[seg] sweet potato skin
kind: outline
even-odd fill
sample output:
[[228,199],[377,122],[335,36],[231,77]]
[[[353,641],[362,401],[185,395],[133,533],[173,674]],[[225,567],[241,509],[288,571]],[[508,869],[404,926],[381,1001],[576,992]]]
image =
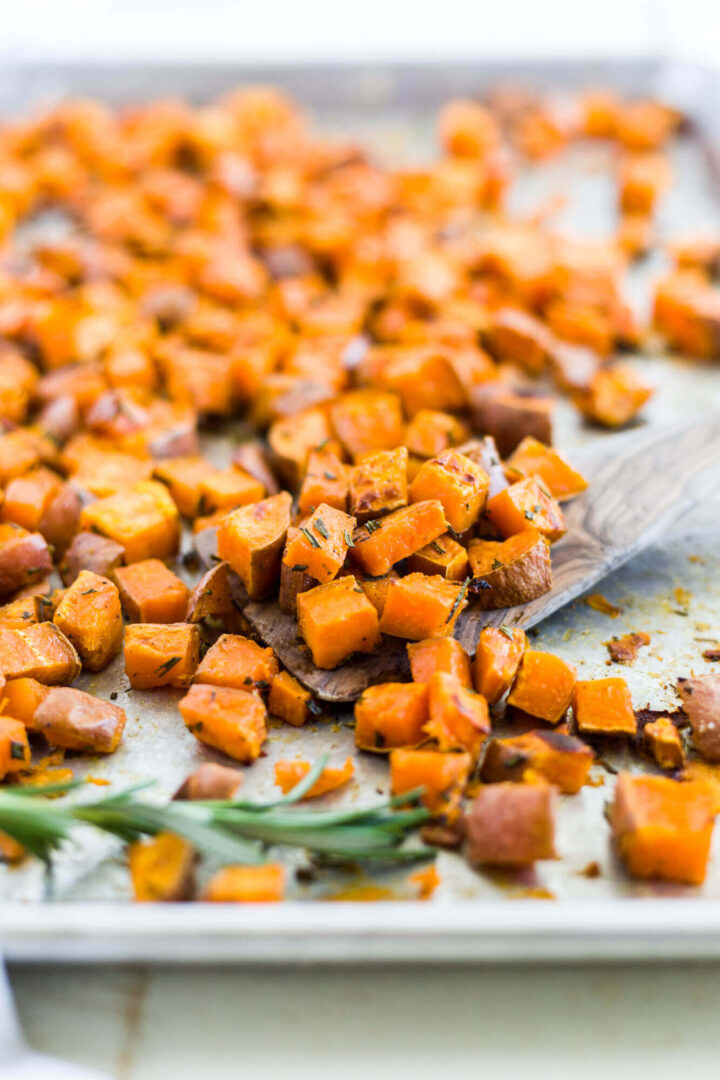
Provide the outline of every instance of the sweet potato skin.
[[435,672],[428,681],[428,720],[423,729],[436,743],[442,752],[460,750],[469,752],[473,759],[477,758],[491,731],[491,726],[486,699],[463,685],[454,676],[441,672]]
[[677,687],[683,702],[683,707],[689,718],[692,729],[694,742],[703,759],[710,762],[720,762],[720,672],[706,675],[677,679]]
[[475,689],[486,698],[489,704],[496,704],[508,692],[514,681],[526,647],[527,639],[523,630],[515,628],[501,627],[484,627],[480,634],[475,657],[472,666],[472,676]]
[[45,538],[39,533],[29,533],[21,528],[8,524],[0,526],[0,597],[6,596],[45,576],[52,570],[52,561]]
[[111,753],[115,751],[121,739],[126,720],[126,714],[122,708],[79,690],[67,687],[55,687],[50,690],[36,709],[33,721],[34,730],[42,733],[51,744],[69,749],[101,753]]
[[291,496],[285,491],[248,507],[244,507],[229,514],[221,523],[218,529],[218,553],[221,559],[227,561],[243,582],[249,596],[253,599],[261,599],[271,594],[279,577],[282,552],[290,522]]
[[70,586],[84,569],[105,577],[111,577],[114,569],[119,566],[124,557],[124,548],[113,540],[90,532],[80,532],[75,536],[66,553],[59,569],[65,586]]
[[23,630],[0,630],[0,669],[7,679],[25,677],[34,678],[46,685],[62,685],[71,683],[79,675],[81,668],[80,660],[74,647],[53,623],[44,622]]
[[466,817],[467,855],[471,863],[500,866],[517,866],[530,865],[536,861],[555,858],[554,827],[554,789],[548,785],[506,782],[481,787]]
[[504,609],[528,603],[547,593],[552,587],[552,564],[548,540],[533,528],[518,533],[501,542],[473,538],[468,545],[468,555],[471,577],[470,587],[478,605],[486,610]]
[[236,797],[244,781],[244,774],[238,769],[213,762],[204,762],[187,778],[172,798],[179,800],[228,800]]

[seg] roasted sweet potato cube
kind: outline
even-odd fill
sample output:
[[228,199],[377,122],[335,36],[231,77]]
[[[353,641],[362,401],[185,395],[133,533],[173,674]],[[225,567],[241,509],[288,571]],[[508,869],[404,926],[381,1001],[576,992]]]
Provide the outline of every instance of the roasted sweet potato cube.
[[83,570],[88,570],[105,577],[111,577],[113,572],[122,562],[125,554],[123,545],[93,532],[79,532],[74,538],[65,554],[60,570],[64,584],[70,586]]
[[720,762],[720,672],[700,676],[679,678],[677,682],[677,688],[682,700],[684,709],[690,721],[694,742],[702,758],[710,762]]
[[483,865],[506,866],[526,866],[543,859],[555,858],[554,789],[548,785],[506,782],[482,787],[475,798],[466,817],[467,857],[473,863]]
[[116,585],[107,579],[84,569],[66,591],[53,616],[53,621],[75,647],[85,668],[91,671],[102,671],[120,650],[122,643],[123,627],[120,597]]
[[375,522],[362,525],[354,537],[355,545],[350,552],[350,560],[369,575],[378,576],[386,574],[394,564],[411,555],[444,534],[448,528],[441,503],[436,500],[414,503],[393,512]]
[[355,518],[326,504],[320,504],[300,528],[288,535],[282,561],[291,569],[306,573],[322,584],[334,579],[344,564],[356,524]]
[[660,197],[667,189],[671,182],[671,171],[669,161],[664,155],[656,153],[637,153],[626,155],[620,160],[618,171],[619,205],[621,210],[625,212],[649,214],[653,212]]
[[483,343],[491,355],[498,361],[512,361],[532,375],[539,375],[545,370],[551,357],[555,342],[554,337],[546,325],[538,318],[519,308],[501,307],[491,315],[490,321],[483,334]]
[[588,389],[574,395],[573,400],[582,413],[589,419],[598,424],[608,427],[619,427],[632,420],[653,394],[653,389],[643,382],[635,372],[625,365],[617,364],[598,370],[592,378]]
[[0,780],[16,771],[29,768],[31,759],[31,755],[25,726],[21,721],[6,715],[0,715]]
[[30,624],[36,624],[41,621],[45,621],[45,615],[42,620],[38,617],[39,613],[38,597],[32,596],[25,596],[0,607],[0,627],[10,629],[24,629]]
[[265,491],[263,484],[240,467],[232,466],[223,470],[215,470],[201,482],[201,513],[208,514],[223,510],[228,510],[258,502],[264,497]]
[[171,495],[180,513],[186,518],[195,518],[201,511],[201,504],[203,497],[203,482],[219,471],[203,458],[198,456],[184,457],[167,458],[155,464],[153,474],[156,479],[166,484]]
[[199,665],[194,682],[223,686],[228,686],[249,691],[256,689],[264,691],[269,690],[273,681],[279,670],[279,664],[271,648],[265,648],[248,638],[234,634],[223,634],[210,648]]
[[58,492],[46,508],[37,529],[45,538],[56,558],[64,554],[78,531],[82,509],[82,500],[79,492],[70,482],[61,486]]
[[5,490],[5,497],[0,514],[3,522],[13,522],[30,532],[39,531],[39,525],[47,509],[60,490],[62,482],[57,474],[44,467],[39,467],[10,481]]
[[489,152],[496,148],[500,140],[500,134],[495,117],[486,107],[471,99],[454,99],[443,106],[438,118],[438,132],[440,141],[444,151],[454,157],[467,158],[474,160],[485,158]]
[[[347,783],[352,777],[354,773],[354,766],[352,757],[348,757],[342,766],[338,767],[326,766],[310,789],[301,797],[301,801],[321,796],[337,789]],[[310,762],[302,761],[278,760],[275,765],[274,770],[275,782],[286,795],[307,775],[311,767]]]
[[300,594],[297,599],[298,625],[301,636],[310,650],[315,666],[325,669],[335,668],[344,660],[355,652],[372,652],[381,642],[377,611],[353,576],[348,575]]
[[508,703],[533,716],[553,724],[560,723],[570,705],[576,680],[576,670],[555,655],[537,650],[525,649],[514,684],[507,699]]
[[204,762],[185,780],[173,797],[177,800],[230,800],[236,797],[244,781],[244,775],[241,770],[213,762]]
[[39,463],[40,459],[40,453],[36,444],[25,430],[16,430],[0,435],[0,486],[4,486],[15,477],[22,476]]
[[40,533],[30,533],[21,527],[12,523],[2,523],[0,527],[0,597],[5,596],[29,585],[47,575],[52,569],[52,561],[45,538]]
[[545,492],[532,476],[511,485],[488,501],[486,509],[487,516],[495,529],[506,538],[531,529],[538,531],[552,543],[565,535],[566,527],[562,512],[556,500]]
[[299,487],[305,473],[310,452],[326,444],[332,437],[332,432],[325,407],[311,407],[284,418],[277,420],[271,425],[267,437],[272,456],[273,465],[282,479],[294,489]]
[[285,891],[285,867],[279,863],[268,863],[258,866],[247,865],[227,866],[215,873],[206,886],[202,899],[207,902],[231,903],[240,902],[258,903],[282,901]]
[[296,727],[302,726],[310,717],[311,713],[310,706],[313,700],[311,695],[288,671],[281,671],[273,678],[268,701],[268,710],[271,716],[277,717]]
[[468,753],[441,753],[433,750],[393,749],[390,754],[390,764],[392,795],[401,795],[418,788],[423,788],[422,803],[435,817],[440,817],[449,824],[458,820],[462,796],[472,764],[472,756]]
[[526,436],[532,436],[546,444],[552,443],[552,416],[554,405],[553,398],[538,394],[516,391],[501,384],[489,383],[475,388],[471,395],[473,429],[494,437],[500,456],[507,457]]
[[363,750],[382,752],[395,748],[415,747],[427,739],[423,729],[428,719],[428,687],[423,683],[385,683],[372,686],[365,690],[355,704],[354,711],[356,725],[355,734],[356,745]]
[[467,603],[467,584],[447,581],[436,575],[426,575],[418,573],[412,573],[390,582],[380,622],[380,631],[393,636],[419,641],[433,637],[452,636],[457,619]]
[[123,610],[130,622],[151,623],[174,623],[184,620],[188,611],[189,591],[184,582],[159,559],[148,559],[118,568],[113,575],[117,585]]
[[442,504],[446,520],[455,533],[462,533],[473,525],[484,508],[489,488],[489,478],[485,471],[468,458],[453,450],[448,450],[436,458],[426,462],[421,466],[410,487],[409,498],[412,503],[436,499]]
[[288,492],[283,492],[247,507],[243,507],[228,514],[218,528],[218,553],[221,559],[226,560],[241,579],[249,596],[254,599],[266,598],[273,590],[279,577],[282,552],[290,522],[290,514],[292,499]]
[[628,686],[624,678],[612,677],[602,679],[577,681],[573,691],[573,710],[578,731],[584,734],[623,735],[635,735],[637,723]]
[[704,274],[690,270],[681,270],[660,282],[656,288],[653,310],[653,324],[663,334],[671,348],[700,357],[717,358],[720,354],[720,289],[708,282]]
[[208,618],[219,619],[226,631],[233,632],[239,628],[238,624],[241,617],[238,609],[242,601],[233,596],[233,582],[228,562],[220,562],[211,567],[200,579],[190,595],[187,607],[186,621],[196,623]]
[[412,681],[419,683],[427,683],[436,672],[443,672],[453,676],[464,686],[472,687],[470,661],[467,653],[461,643],[452,637],[435,637],[407,644],[407,651],[410,664]]
[[613,839],[618,854],[631,876],[700,885],[705,879],[715,816],[714,794],[710,786],[700,781],[679,782],[663,777],[622,773],[617,780],[610,816]]
[[194,675],[200,659],[200,637],[196,626],[188,623],[162,624],[131,624],[126,627],[124,649],[126,673],[134,689],[150,689],[161,686],[187,687]]
[[[418,347],[398,348],[384,368],[381,381],[386,388],[399,394],[405,413],[412,418],[420,409],[435,409],[452,412],[462,409],[467,403],[465,391],[455,369],[445,350],[432,345]],[[402,439],[397,439],[395,445],[400,443]]]
[[552,568],[549,544],[547,538],[534,529],[526,529],[511,536],[503,542],[498,542],[474,538],[470,542],[467,549],[471,578],[471,590],[480,606],[487,610],[507,608],[527,603],[548,592],[552,586]]
[[561,502],[575,497],[583,492],[587,487],[587,481],[575,470],[566,461],[554,448],[546,446],[533,437],[525,437],[506,462],[506,467],[511,478],[516,479],[530,476],[540,480],[552,497]]
[[481,695],[468,688],[452,675],[437,671],[428,682],[428,702],[429,718],[424,727],[425,733],[435,740],[441,751],[464,750],[476,760],[491,730],[487,701]]
[[180,535],[178,511],[175,504],[164,485],[155,481],[143,481],[131,489],[94,502],[82,509],[81,528],[96,531],[122,545],[124,549],[126,562],[131,563],[154,557],[162,559],[172,557],[178,552]]
[[468,575],[468,558],[466,549],[448,534],[430,542],[408,558],[408,569],[412,572],[434,575],[438,575],[449,581],[463,581]]
[[161,832],[150,839],[136,842],[128,847],[128,859],[134,897],[137,902],[176,902],[192,900],[195,887],[195,865],[197,856],[193,848],[185,839],[168,832]]
[[[291,564],[282,559],[280,571],[280,582],[278,600],[281,610],[288,614],[297,615],[297,598],[300,593],[316,587],[320,582],[305,570],[306,563]],[[293,543],[300,531],[291,525],[287,530],[286,548]]]
[[385,575],[375,577],[363,574],[360,570],[355,570],[353,575],[367,597],[376,609],[379,617],[382,615],[390,583],[399,577],[396,571],[391,570]]
[[324,504],[343,512],[348,509],[349,480],[347,467],[340,458],[332,444],[325,447],[311,451],[308,457],[307,466],[298,498],[298,509],[301,515],[310,515],[319,505]]
[[475,689],[486,698],[489,704],[496,704],[508,691],[514,682],[526,645],[526,636],[523,630],[504,626],[498,627],[485,626],[481,631],[472,668],[472,676]]
[[81,671],[81,663],[75,648],[52,622],[44,622],[21,630],[0,630],[0,669],[7,679],[26,677],[34,678],[46,685],[62,685],[71,683]]
[[363,455],[382,450],[390,450],[403,444],[403,418],[400,398],[397,394],[373,389],[362,389],[348,392],[335,399],[330,408],[330,416],[333,429],[345,449],[355,461],[359,461]]
[[511,738],[491,741],[484,757],[481,775],[483,782],[500,782],[508,780],[534,781],[539,777],[565,794],[576,794],[587,780],[588,773],[594,759],[594,752],[582,740],[558,731],[550,730],[536,730]]
[[246,764],[250,764],[258,758],[267,735],[267,715],[265,705],[257,695],[232,687],[224,687],[194,684],[178,706],[188,729],[198,740]]
[[349,484],[349,495],[351,512],[361,524],[368,520],[408,505],[408,452],[406,447],[402,446],[393,450],[381,451],[367,455],[350,471]]
[[660,717],[643,728],[643,740],[646,750],[653,758],[659,767],[665,769],[681,769],[685,762],[685,755],[681,735],[677,728],[669,717]]
[[418,411],[407,425],[403,441],[410,454],[423,458],[433,458],[463,442],[468,437],[468,430],[465,424],[452,414],[432,409],[423,409]]
[[50,688],[33,678],[22,677],[7,679],[0,691],[0,715],[5,715],[13,717],[21,722],[29,729],[33,729],[35,710],[48,694]]
[[51,745],[77,750],[99,753],[111,753],[116,750],[121,738],[126,720],[126,714],[122,708],[83,691],[67,687],[52,687],[35,710],[33,729],[43,734]]

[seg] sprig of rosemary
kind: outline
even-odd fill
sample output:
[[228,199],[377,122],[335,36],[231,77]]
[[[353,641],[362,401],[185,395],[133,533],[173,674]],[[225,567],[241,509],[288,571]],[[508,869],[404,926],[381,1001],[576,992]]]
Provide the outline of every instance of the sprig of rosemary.
[[179,801],[159,805],[140,797],[140,793],[153,783],[140,784],[91,802],[67,803],[46,798],[50,795],[64,795],[83,786],[82,782],[35,787],[0,788],[0,829],[46,863],[77,826],[86,824],[129,843],[165,830],[181,836],[199,851],[228,863],[262,863],[269,845],[285,845],[303,848],[326,861],[350,859],[404,861],[427,857],[435,853],[431,847],[405,844],[410,833],[427,820],[428,812],[418,804],[422,789],[399,796],[373,807],[361,809],[304,809],[293,806],[316,782],[328,759],[325,754],[288,794],[272,802],[262,803],[245,800]]

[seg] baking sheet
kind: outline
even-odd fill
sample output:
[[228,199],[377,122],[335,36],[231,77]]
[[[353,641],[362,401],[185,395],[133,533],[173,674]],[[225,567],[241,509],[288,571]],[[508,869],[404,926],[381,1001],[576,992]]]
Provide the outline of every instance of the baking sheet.
[[[700,890],[629,882],[610,855],[602,806],[611,794],[612,775],[596,765],[594,785],[561,802],[557,845],[563,860],[540,863],[533,873],[501,876],[475,873],[457,855],[441,852],[436,863],[442,882],[432,901],[405,903],[416,894],[407,867],[374,872],[322,871],[310,885],[291,879],[287,904],[225,910],[200,904],[179,907],[117,904],[130,896],[126,866],[117,843],[87,830],[58,857],[51,880],[34,861],[0,871],[0,936],[10,959],[312,960],[317,959],[511,959],[694,955],[720,955],[720,906],[707,902],[720,899],[720,833],[708,881]],[[632,93],[667,85],[701,116],[712,75],[691,69],[669,70],[650,61],[604,65],[462,65],[458,67],[317,69],[252,72],[194,67],[61,68],[10,72],[0,95],[0,110],[14,110],[65,91],[97,94],[118,102],[182,92],[199,101],[248,78],[278,81],[313,107],[321,130],[360,134],[385,160],[423,159],[432,149],[431,112],[450,95],[470,93],[509,79],[555,88],[608,82]],[[675,703],[672,684],[676,675],[711,670],[701,651],[720,638],[720,477],[716,496],[673,527],[667,538],[606,580],[601,591],[625,610],[614,621],[577,601],[541,625],[536,643],[573,661],[584,679],[607,674],[605,640],[630,630],[646,630],[653,639],[632,667],[624,668],[636,705],[658,708]],[[75,772],[121,786],[155,776],[154,797],[168,798],[195,765],[213,755],[188,734],[176,709],[179,691],[128,692],[120,657],[105,673],[84,677],[78,684],[105,697],[115,691],[129,718],[122,746],[111,758],[74,759]],[[594,146],[573,148],[556,161],[527,169],[511,195],[514,210],[531,212],[557,193],[573,195],[556,219],[558,227],[587,235],[604,235],[614,219],[614,188],[609,171],[611,149]],[[659,220],[661,237],[689,230],[720,228],[720,200],[707,150],[714,133],[704,127],[705,146],[695,137],[682,138],[672,153],[676,183],[664,201]],[[720,406],[720,368],[648,354],[632,362],[659,390],[644,415],[657,426]],[[337,761],[353,751],[353,734],[341,713],[301,730],[280,726],[271,732],[266,756],[246,771],[245,792],[252,797],[273,795],[273,764],[279,757],[315,757],[326,750]],[[387,762],[364,754],[356,759],[356,781],[326,802],[367,804],[388,793]],[[557,442],[564,449],[613,438],[584,427],[566,401],[558,403]],[[627,293],[640,312],[647,308],[650,282],[665,268],[663,256],[655,254],[631,272]],[[234,439],[221,432],[205,434],[205,449],[219,464],[228,461]],[[601,875],[592,879],[581,872],[592,862],[600,863]],[[369,895],[384,898],[388,903],[349,903]],[[290,852],[290,866],[306,865],[303,854]],[[105,790],[88,786],[85,799]]]

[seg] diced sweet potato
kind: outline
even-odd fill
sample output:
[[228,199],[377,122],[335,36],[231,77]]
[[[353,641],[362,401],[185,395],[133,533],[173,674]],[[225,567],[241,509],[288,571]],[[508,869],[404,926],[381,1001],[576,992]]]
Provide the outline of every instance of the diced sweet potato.
[[355,704],[355,742],[360,749],[381,752],[395,748],[415,747],[427,739],[423,729],[428,720],[428,689],[425,684],[413,683],[386,683],[372,686],[365,690]]
[[484,508],[489,488],[489,478],[486,472],[472,461],[456,451],[448,450],[437,458],[429,460],[421,466],[410,487],[409,498],[412,503],[436,499],[442,504],[446,520],[455,533],[462,533],[473,525]]
[[592,378],[588,390],[574,395],[574,403],[587,418],[602,426],[613,427],[621,426],[632,420],[652,395],[654,391],[639,378],[632,369],[621,363],[598,370]]
[[595,756],[592,749],[579,739],[561,732],[552,730],[537,730],[504,740],[494,740],[489,744],[483,760],[481,777],[484,782],[533,781],[538,777],[558,788],[562,794],[576,794],[585,783]]
[[24,629],[31,623],[36,624],[42,620],[38,617],[38,597],[30,596],[25,596],[0,607],[0,627],[11,629]]
[[352,469],[349,479],[349,492],[351,512],[361,524],[380,515],[396,510],[406,505],[408,501],[408,452],[406,447],[402,446],[393,450],[381,451],[367,455]]
[[403,441],[410,453],[421,458],[432,458],[438,456],[447,450],[457,446],[467,437],[468,431],[466,425],[452,414],[433,409],[422,409],[415,413],[406,428]]
[[238,467],[232,466],[223,470],[215,470],[201,482],[201,514],[211,514],[218,511],[228,510],[258,502],[265,496],[265,489],[261,482]]
[[438,133],[441,144],[445,152],[455,157],[477,160],[485,158],[499,143],[500,135],[496,119],[486,107],[471,99],[454,99],[443,106],[438,118]]
[[296,727],[302,726],[311,716],[312,695],[287,671],[281,671],[273,677],[268,702],[268,710],[271,716],[277,717]]
[[462,581],[468,576],[468,558],[466,549],[448,534],[434,540],[408,558],[408,569],[412,572],[434,575],[438,575],[449,581]]
[[554,399],[536,394],[524,393],[490,383],[476,388],[472,394],[472,409],[473,425],[476,430],[493,437],[501,456],[507,457],[525,437],[531,436],[546,444],[552,444],[552,415]]
[[5,490],[5,497],[0,514],[2,522],[13,522],[30,532],[39,531],[39,525],[47,509],[61,489],[61,478],[50,470],[41,466],[25,474],[10,481]]
[[[349,781],[354,773],[354,766],[352,757],[348,757],[341,767],[325,767],[318,778],[309,790],[300,798],[304,800],[321,796],[337,789]],[[284,794],[288,793],[310,772],[311,764],[305,761],[278,760],[275,765],[274,770],[275,782],[282,790]]]
[[126,673],[133,688],[146,690],[161,686],[187,687],[194,676],[200,659],[200,637],[196,626],[188,623],[169,624],[131,624],[126,627],[124,647]]
[[483,335],[483,343],[491,355],[498,361],[512,361],[532,375],[539,375],[545,370],[554,346],[554,337],[546,325],[536,317],[518,308],[502,307],[493,313]]
[[45,696],[36,709],[33,722],[33,729],[43,734],[51,745],[77,750],[99,753],[111,753],[115,751],[121,739],[126,720],[126,714],[122,708],[85,692],[67,687],[53,687]]
[[624,156],[620,161],[618,171],[619,205],[622,212],[649,214],[653,212],[660,197],[671,184],[671,172],[668,159],[660,153],[637,153]]
[[382,450],[390,450],[403,444],[403,419],[400,397],[395,393],[363,388],[344,394],[334,400],[330,409],[331,422],[335,433],[348,453],[357,462],[363,455]]
[[515,682],[508,697],[508,703],[533,716],[553,724],[560,723],[570,705],[576,680],[576,673],[574,668],[555,655],[535,650],[525,649]]
[[59,629],[52,622],[44,622],[21,630],[0,630],[0,669],[7,679],[26,677],[34,678],[46,685],[62,685],[71,683],[81,671],[81,664],[76,650]]
[[457,446],[457,451],[482,468],[489,478],[489,485],[488,498],[491,498],[509,485],[501,462],[499,453],[493,437],[487,435],[482,438],[475,438]]
[[320,504],[300,528],[293,531],[287,542],[282,560],[292,570],[308,574],[322,584],[332,580],[343,566],[352,538],[355,527],[355,518],[326,504]]
[[618,777],[610,815],[610,820],[616,851],[631,875],[640,878],[653,878],[689,884],[701,884],[705,878],[715,815],[714,795],[709,785],[698,781],[679,782],[663,777],[623,774]]
[[463,750],[469,752],[473,759],[477,758],[491,730],[487,701],[481,695],[468,688],[452,675],[437,671],[428,681],[428,704],[429,718],[424,727],[426,734],[433,738],[441,751]]
[[264,648],[250,639],[240,635],[230,634],[223,634],[210,648],[199,665],[195,677],[195,682],[221,686],[228,686],[249,691],[255,690],[269,690],[273,681],[279,670],[278,662],[271,648]]
[[223,520],[218,528],[218,551],[220,558],[226,560],[241,579],[249,596],[254,599],[261,599],[272,592],[279,577],[283,546],[290,523],[291,495],[285,491],[252,505],[233,511]]
[[128,847],[128,860],[135,901],[143,902],[179,902],[193,899],[195,885],[195,864],[197,857],[193,848],[185,839],[168,832],[161,832],[150,839],[136,842]]
[[552,586],[552,568],[549,544],[547,538],[534,529],[526,529],[501,542],[473,538],[467,548],[471,578],[470,588],[480,606],[487,610],[512,607],[529,602],[548,592]]
[[31,759],[31,755],[25,726],[21,721],[6,715],[0,715],[0,780],[16,771],[29,768]]
[[203,894],[203,901],[210,902],[228,903],[239,902],[275,902],[283,900],[285,889],[285,867],[279,863],[268,863],[258,866],[227,866],[215,873],[208,883]]
[[[301,563],[291,565],[283,559],[280,570],[280,583],[278,600],[281,610],[288,614],[297,615],[297,598],[300,593],[314,588],[320,583],[304,568],[306,564]],[[300,531],[291,525],[287,530],[286,548],[295,540]]]
[[166,485],[180,513],[186,518],[195,518],[200,514],[203,497],[203,482],[218,472],[208,461],[198,456],[180,456],[166,459],[156,463],[154,467],[153,476]]
[[264,704],[256,694],[231,687],[224,687],[194,684],[179,703],[178,707],[189,730],[198,740],[246,764],[250,764],[258,758],[267,735],[267,714]]
[[355,536],[355,547],[350,550],[350,560],[368,574],[377,576],[386,574],[394,564],[416,552],[446,532],[447,524],[441,503],[436,500],[414,503],[393,512],[375,522],[369,522],[359,528]]
[[270,428],[268,434],[268,441],[272,454],[273,463],[280,477],[294,489],[298,488],[306,469],[310,452],[327,443],[332,434],[326,411],[323,407],[312,407],[296,413],[291,416],[275,421]]
[[[40,455],[37,447],[23,429],[0,434],[0,486],[4,486],[15,477],[22,476],[39,463]],[[397,444],[402,440],[398,439]]]
[[258,440],[249,440],[240,444],[235,450],[232,458],[233,464],[239,466],[262,483],[268,496],[277,494],[280,489],[276,478],[270,466],[265,448]]
[[64,585],[71,585],[83,570],[88,570],[104,577],[111,577],[114,569],[120,565],[124,557],[124,547],[114,541],[91,532],[79,532],[74,538],[64,557],[60,570]]
[[554,788],[544,784],[529,784],[506,782],[482,787],[475,798],[466,818],[467,856],[471,863],[500,866],[524,866],[543,859],[555,858]]
[[656,720],[645,725],[643,729],[643,742],[646,750],[652,757],[659,767],[665,769],[681,769],[685,762],[685,755],[681,736],[679,731],[670,718],[661,716]]
[[102,671],[120,650],[122,644],[123,626],[120,599],[117,587],[107,579],[84,569],[65,593],[53,616],[53,621],[75,647],[85,668],[91,671]]
[[123,610],[130,621],[146,623],[172,623],[184,620],[188,609],[189,591],[186,585],[158,559],[148,559],[118,568],[113,575],[117,585]]
[[310,650],[313,660],[317,667],[331,670],[355,652],[372,652],[381,642],[377,611],[353,576],[348,575],[300,594],[297,599],[298,625],[301,636]]
[[418,641],[433,637],[452,636],[457,619],[467,603],[467,584],[447,581],[436,575],[426,575],[418,573],[412,573],[390,582],[380,622],[380,632],[394,636]]
[[418,788],[423,788],[422,803],[435,817],[441,817],[450,824],[458,820],[462,796],[472,765],[472,756],[468,753],[442,753],[432,750],[395,749],[390,752],[390,765],[392,794],[398,796]]
[[54,554],[56,558],[64,554],[78,531],[82,510],[82,498],[71,482],[62,486],[45,510],[38,526],[38,530],[45,538],[49,546],[54,547]]
[[534,478],[529,477],[511,485],[488,501],[486,509],[487,516],[495,529],[506,538],[529,529],[537,530],[552,543],[565,535],[566,527],[562,512],[556,501],[542,489]]
[[30,533],[21,527],[11,523],[0,524],[0,597],[8,595],[42,578],[52,570],[52,561],[45,538],[39,533]]
[[20,721],[29,729],[33,729],[35,711],[49,692],[49,687],[33,678],[22,677],[7,679],[0,691],[0,715],[5,715],[13,717]]
[[576,681],[573,693],[573,710],[578,731],[584,734],[625,735],[635,735],[637,724],[629,689],[625,680],[621,678],[612,677],[603,679]]
[[720,762],[720,672],[706,675],[680,678],[677,681],[677,688],[682,700],[684,709],[690,721],[695,744],[702,758],[710,762]]
[[162,559],[172,557],[178,552],[180,535],[178,511],[165,486],[155,481],[143,481],[133,488],[94,502],[85,507],[82,512],[81,527],[85,530],[96,531],[122,545],[124,549],[126,562],[131,563],[154,557]]
[[407,649],[413,683],[427,683],[436,672],[443,672],[453,676],[465,687],[472,687],[470,661],[467,653],[460,642],[451,637],[436,637],[409,643]]
[[[386,388],[399,394],[405,413],[412,418],[421,409],[435,409],[451,412],[462,409],[466,404],[466,394],[453,364],[447,354],[448,350],[432,345],[418,347],[400,348],[394,351],[382,372],[381,381]],[[393,445],[397,445],[402,441],[399,437]]]
[[508,692],[514,681],[526,647],[526,636],[523,630],[515,628],[486,626],[481,631],[472,668],[472,676],[475,689],[491,704],[496,704]]
[[307,466],[298,498],[298,509],[301,515],[309,515],[323,503],[339,511],[346,511],[348,507],[349,486],[347,469],[332,444],[320,449],[311,451],[308,457]]
[[572,468],[556,450],[543,444],[531,437],[526,437],[517,447],[506,463],[506,467],[514,480],[529,476],[539,478],[551,496],[559,501],[569,500],[582,493],[587,487],[587,482],[577,471]]
[[244,781],[244,774],[238,769],[213,762],[204,762],[186,779],[175,794],[173,799],[184,800],[231,800],[237,797],[240,788]]

